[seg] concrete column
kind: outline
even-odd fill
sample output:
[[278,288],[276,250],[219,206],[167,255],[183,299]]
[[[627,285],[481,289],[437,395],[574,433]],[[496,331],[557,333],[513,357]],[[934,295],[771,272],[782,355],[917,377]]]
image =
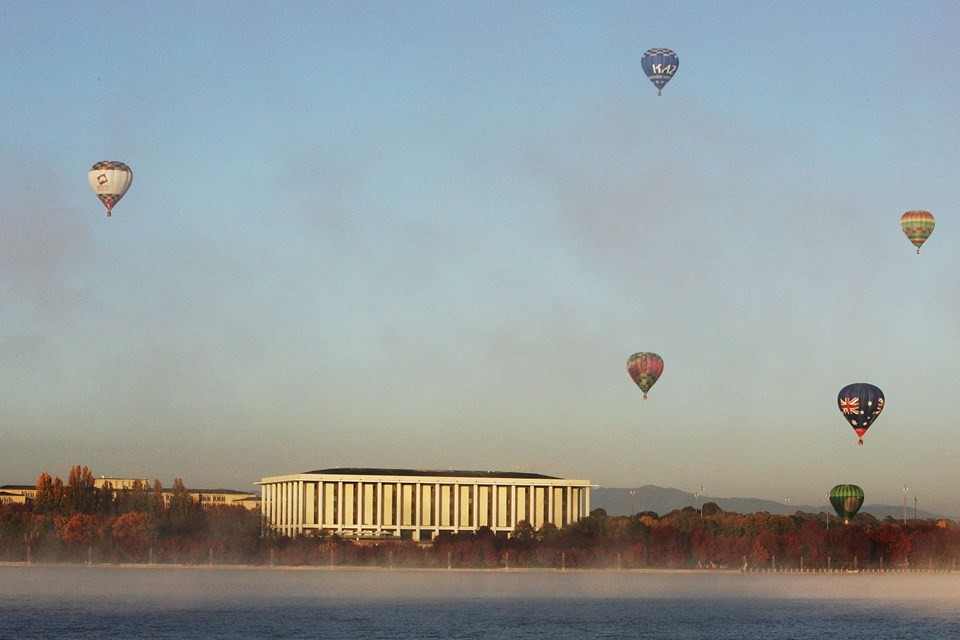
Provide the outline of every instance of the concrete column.
[[325,509],[324,490],[324,485],[323,481],[317,481],[316,485],[317,497],[317,521],[318,529],[323,529]]
[[500,489],[495,483],[489,487],[491,506],[489,511],[491,522],[489,523],[492,530],[496,532],[499,521],[498,517],[499,513],[499,505]]
[[547,495],[547,512],[548,516],[547,520],[551,522],[552,524],[557,525],[556,520],[554,506],[554,494],[555,492],[552,486],[548,487],[545,487],[545,492]]
[[454,529],[454,533],[459,532],[461,520],[461,492],[459,483],[455,482],[452,488],[454,492],[454,512],[452,522]]
[[375,518],[376,529],[377,533],[382,532],[384,507],[383,504],[383,482],[378,480],[376,487],[377,503]]
[[303,480],[301,479],[296,482],[296,502],[294,526],[294,531],[295,535],[303,533],[303,529],[304,489]]
[[403,521],[403,506],[402,483],[398,481],[395,484],[395,518],[394,523],[396,527],[397,535],[400,535]]
[[269,490],[269,484],[261,484],[261,511],[263,516],[264,522],[262,533],[266,533],[266,528],[272,526],[273,522],[270,511]]
[[276,522],[279,532],[283,533],[282,529],[283,523],[283,482],[278,482],[274,484],[274,509],[276,517]]
[[270,485],[271,503],[271,522],[278,533],[280,524],[279,517],[279,489],[278,484],[275,482]]
[[359,532],[363,527],[363,514],[365,506],[363,502],[364,495],[363,494],[363,482],[357,479],[357,487],[355,491],[353,500],[357,506],[357,516],[355,519],[354,524]]
[[309,481],[303,481],[304,493],[304,517],[302,523],[304,528],[311,528],[316,524],[315,505],[316,501],[315,496],[315,489],[316,483]]
[[277,486],[277,520],[279,531],[284,535],[286,535],[284,518],[285,518],[284,498],[285,488],[285,483],[279,482]]
[[337,526],[337,531],[342,533],[344,521],[344,484],[342,480],[337,481],[337,512],[336,516]]
[[529,514],[529,522],[534,529],[540,528],[542,521],[542,509],[538,506],[536,486],[532,484],[528,488],[529,496],[527,509]]
[[470,523],[471,528],[475,531],[479,525],[479,486],[475,483],[474,483],[471,490],[472,496],[472,515]]
[[422,508],[422,483],[420,478],[415,478],[414,491],[415,495],[414,497],[415,513],[412,519],[415,529],[414,539],[419,540],[420,538],[420,533],[421,523],[423,519]]
[[293,520],[293,482],[286,480],[287,495],[284,501],[287,507],[284,520],[286,521],[287,527],[287,534],[288,536],[292,534]]

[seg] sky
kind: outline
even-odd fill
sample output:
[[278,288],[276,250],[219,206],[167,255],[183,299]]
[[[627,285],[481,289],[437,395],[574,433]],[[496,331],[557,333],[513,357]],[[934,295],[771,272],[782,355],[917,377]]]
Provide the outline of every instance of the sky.
[[[182,478],[188,487],[250,489],[263,477],[341,466],[522,471],[589,480],[600,487],[664,486],[719,497],[754,497],[823,506],[833,484],[858,483],[869,503],[899,504],[960,518],[960,406],[952,401],[960,374],[959,174],[960,6],[952,2],[743,2],[149,2],[107,3],[9,2],[0,4],[0,169],[7,178],[0,195],[0,484],[33,483],[42,471],[65,478],[74,464],[109,477]],[[883,389],[887,405],[860,445],[837,408],[837,391],[851,382],[869,382]],[[109,218],[87,183],[88,168],[102,159],[126,162],[134,182]],[[656,46],[676,50],[680,69],[659,96],[640,68],[643,52]],[[646,401],[626,373],[626,359],[640,350],[661,354],[666,368]],[[900,229],[899,216],[911,208],[932,211],[938,226],[918,255]]]

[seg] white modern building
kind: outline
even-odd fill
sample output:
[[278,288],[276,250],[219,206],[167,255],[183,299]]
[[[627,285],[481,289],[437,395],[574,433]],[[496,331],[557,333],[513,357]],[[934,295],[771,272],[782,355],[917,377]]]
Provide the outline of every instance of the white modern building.
[[261,478],[261,504],[266,527],[279,534],[293,537],[306,534],[332,533],[352,537],[384,537],[420,540],[430,540],[442,532],[467,532],[488,526],[493,532],[510,534],[522,520],[538,529],[548,522],[560,527],[576,522],[590,513],[589,481],[558,478],[534,473],[353,468],[334,468],[295,474]]

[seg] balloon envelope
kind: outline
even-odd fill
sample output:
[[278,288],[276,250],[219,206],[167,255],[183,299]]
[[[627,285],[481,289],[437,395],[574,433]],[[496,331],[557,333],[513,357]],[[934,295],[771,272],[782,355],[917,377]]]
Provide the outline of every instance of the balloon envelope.
[[95,164],[88,172],[88,180],[91,187],[106,208],[108,217],[112,214],[112,209],[128,190],[132,182],[132,171],[128,165],[117,161],[103,161]]
[[855,383],[843,387],[838,394],[838,407],[845,418],[860,438],[859,444],[863,444],[863,435],[882,411],[884,407],[884,395],[878,387],[868,383]]
[[639,352],[630,356],[627,363],[627,370],[630,376],[637,385],[643,392],[643,398],[647,399],[647,393],[659,378],[662,373],[664,365],[661,357],[655,353]]
[[858,486],[850,484],[841,484],[832,488],[829,494],[829,499],[831,504],[838,515],[844,519],[846,524],[858,512],[864,501],[864,491]]
[[914,210],[906,212],[902,215],[900,221],[902,229],[904,233],[913,245],[917,247],[918,255],[921,246],[930,236],[935,226],[935,218],[930,212],[922,210]]
[[662,48],[654,48],[646,51],[641,61],[641,65],[648,78],[658,89],[658,95],[661,95],[662,90],[667,83],[671,79],[678,69],[679,61],[677,54],[670,49]]

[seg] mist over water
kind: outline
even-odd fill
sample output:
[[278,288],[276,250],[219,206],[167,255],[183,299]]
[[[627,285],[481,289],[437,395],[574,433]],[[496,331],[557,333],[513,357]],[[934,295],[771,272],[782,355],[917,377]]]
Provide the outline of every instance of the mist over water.
[[0,566],[0,637],[7,638],[489,638],[821,638],[830,635],[850,639],[959,637],[960,631],[960,574],[760,574],[675,572],[319,570],[229,569],[220,568]]

